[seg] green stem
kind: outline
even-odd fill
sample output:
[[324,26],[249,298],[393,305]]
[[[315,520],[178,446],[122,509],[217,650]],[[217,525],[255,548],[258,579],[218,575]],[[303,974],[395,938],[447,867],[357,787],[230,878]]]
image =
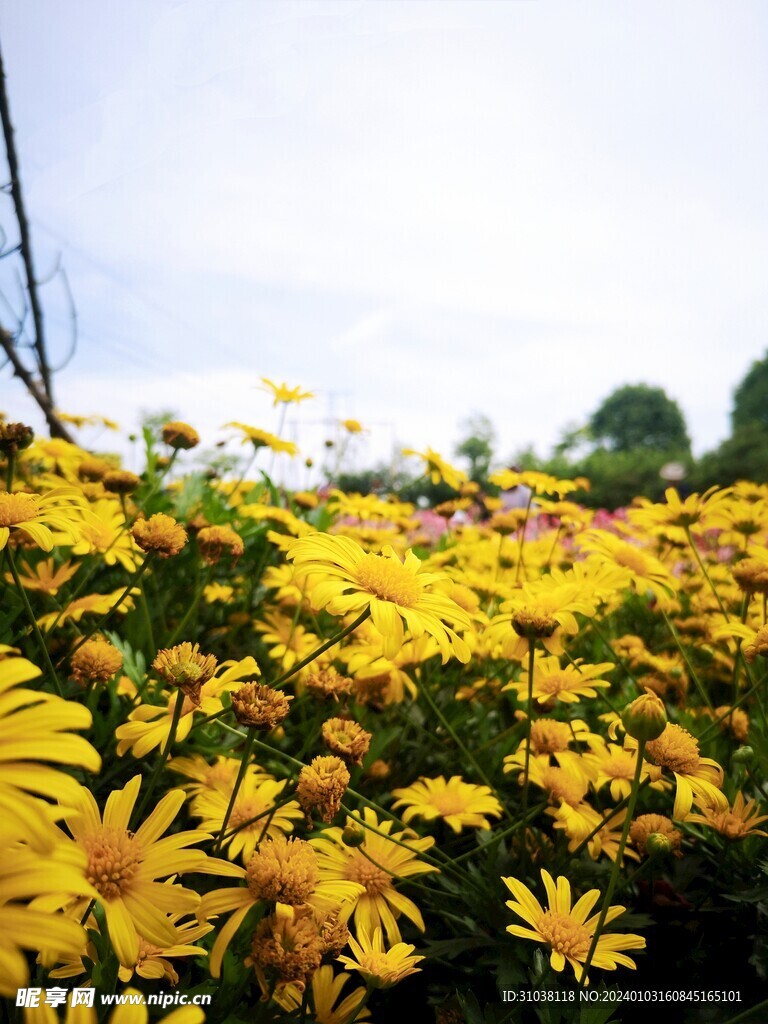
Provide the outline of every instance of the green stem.
[[679,636],[665,610],[661,608],[661,612],[666,624],[684,660],[690,676],[693,681],[700,696],[713,714],[715,713],[715,709],[688,657],[687,654],[680,641]]
[[685,528],[686,536],[695,558],[708,583],[711,590],[726,621],[730,621],[728,614],[702,559],[690,531],[690,527],[686,525]]
[[196,611],[206,583],[210,577],[210,569],[206,572],[201,573],[195,591],[193,598],[185,614],[168,641],[166,646],[170,647],[174,646],[179,638],[183,633],[188,623]]
[[[739,679],[741,660],[739,656],[740,648],[734,659],[734,664],[732,680],[733,698],[734,703],[738,699],[739,685]],[[749,594],[745,594],[742,603],[742,608],[740,620],[743,625],[746,621],[749,607],[750,598]]]
[[529,497],[522,526],[518,535],[519,539],[518,560],[515,579],[516,584],[519,580],[520,572],[524,565],[523,552],[525,541],[525,537],[530,511],[534,496],[534,491],[532,487]]
[[423,676],[419,688],[419,693],[424,695],[431,709],[476,773],[490,790],[505,810],[505,815],[512,821],[510,813],[505,807],[504,803],[490,779],[478,763],[474,756],[465,745],[436,703],[429,690],[429,685]]
[[[132,576],[117,601],[98,619],[96,623],[87,633],[82,636],[69,654],[70,657],[88,640],[95,634],[100,631],[112,615],[120,606],[133,588],[140,580],[142,576],[152,561],[153,552],[149,552],[142,563]],[[60,665],[64,659],[59,662]]]
[[255,460],[258,449],[254,448],[252,455],[245,466],[240,477],[236,481],[234,485],[226,495],[226,500],[228,504],[237,492],[244,481],[246,476],[250,470]]
[[[535,648],[535,639],[529,638],[528,679],[526,707],[525,759],[524,764],[524,775],[522,801],[522,816],[526,818],[529,798],[529,776],[533,706],[533,691]],[[523,837],[521,852],[521,871],[524,876],[527,870],[527,829]]]
[[237,777],[230,798],[219,833],[213,847],[214,854],[220,851],[231,813],[234,807],[240,787],[245,776],[248,766],[255,738],[256,730],[252,725],[246,733],[245,742]]
[[[768,1008],[768,998],[753,1007],[742,1012],[728,1019],[724,1024],[740,1024],[753,1018],[759,1020],[765,1020],[765,1015],[764,1011]],[[755,1018],[754,1015],[759,1013],[759,1017]]]
[[150,779],[149,785],[136,813],[136,822],[141,821],[142,816],[168,758],[174,742],[184,703],[184,693],[178,689],[170,730],[164,747]]
[[6,548],[8,563],[17,589],[20,595],[45,663],[48,674],[59,697],[63,697],[63,692],[59,681],[46,644],[39,627],[25,590],[21,582],[10,543]]
[[147,636],[149,647],[149,660],[157,653],[157,648],[155,644],[154,633],[143,580],[139,583],[140,589],[139,601],[141,605]]
[[579,984],[579,988],[583,989],[586,985],[588,980],[588,972],[597,948],[598,941],[606,919],[621,869],[621,865],[633,817],[640,785],[640,780],[643,763],[643,757],[646,741],[639,738],[636,756],[636,763],[629,801],[620,839],[608,884],[601,908],[599,919],[596,925]]
[[7,453],[7,465],[6,490],[10,493],[12,489],[15,467],[15,460],[16,454],[13,450]]
[[140,506],[139,506],[144,513],[150,500],[154,496],[164,479],[168,476],[179,453],[179,449],[174,449],[169,459],[168,463],[160,473],[156,475],[155,480],[147,494],[144,497]]
[[282,674],[270,684],[274,688],[282,684],[325,652],[338,643],[362,624],[372,614],[368,606],[353,623],[339,632],[295,665],[288,671]]

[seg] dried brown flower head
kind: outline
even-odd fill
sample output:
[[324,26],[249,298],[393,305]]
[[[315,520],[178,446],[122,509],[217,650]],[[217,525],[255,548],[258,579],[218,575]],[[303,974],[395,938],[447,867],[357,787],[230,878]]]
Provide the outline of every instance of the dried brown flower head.
[[299,775],[296,796],[310,823],[314,813],[318,813],[321,818],[327,825],[338,812],[350,778],[349,771],[342,760],[335,756],[318,756],[307,766],[303,767]]
[[232,706],[235,716],[240,724],[266,731],[280,725],[290,710],[290,701],[294,698],[263,683],[246,683],[231,695]]
[[327,748],[334,754],[353,764],[360,765],[370,746],[371,734],[362,728],[357,722],[336,717],[330,719],[323,723],[322,730],[322,739]]
[[304,840],[295,837],[287,838],[283,835],[277,835],[273,839],[263,841],[253,854],[248,864],[246,878],[249,890],[255,899],[282,903],[296,907],[305,903],[314,890],[319,880],[317,856],[312,846]]
[[153,669],[170,685],[179,687],[186,696],[197,706],[200,702],[200,688],[215,675],[217,664],[216,656],[200,654],[199,645],[185,642],[172,648],[159,651],[152,665]]
[[244,552],[243,541],[239,534],[227,526],[214,526],[202,527],[197,534],[197,543],[203,559],[210,565],[217,563],[223,554],[229,555],[233,565]]
[[167,558],[178,554],[187,542],[187,535],[185,530],[174,518],[162,513],[156,513],[147,520],[142,518],[136,521],[132,529],[132,534],[140,548],[146,552],[156,552],[160,557]]
[[331,665],[319,668],[314,666],[305,680],[305,685],[309,693],[314,697],[320,699],[333,699],[338,701],[340,697],[349,695],[352,690],[352,681],[350,677],[341,674]]
[[82,686],[90,682],[105,682],[112,678],[122,666],[122,654],[110,643],[101,637],[95,637],[81,644],[73,654],[71,660],[71,677]]
[[177,450],[188,450],[196,447],[199,443],[200,439],[196,430],[187,423],[180,421],[172,421],[165,424],[162,429],[162,439],[164,443]]
[[141,485],[141,481],[140,477],[130,471],[122,470],[110,470],[103,475],[102,482],[104,487],[109,493],[126,495],[132,493]]
[[34,437],[33,428],[22,423],[8,423],[0,422],[0,452],[6,455],[14,455],[30,446]]

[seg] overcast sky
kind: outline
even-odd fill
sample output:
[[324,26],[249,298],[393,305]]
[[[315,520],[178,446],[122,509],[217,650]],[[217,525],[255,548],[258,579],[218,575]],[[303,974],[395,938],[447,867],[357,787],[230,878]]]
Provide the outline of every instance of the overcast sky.
[[[319,397],[291,414],[285,431],[312,454],[333,417],[356,417],[370,429],[358,458],[385,456],[394,442],[451,453],[462,417],[482,411],[496,423],[500,458],[531,442],[543,455],[568,423],[583,422],[614,386],[640,382],[663,386],[682,407],[698,453],[727,437],[732,389],[768,345],[768,6],[757,2],[402,2],[260,2],[256,0],[6,0],[0,13],[0,35],[39,275],[49,272],[60,252],[76,302],[80,332],[76,355],[56,379],[58,403],[69,412],[107,414],[133,430],[142,411],[170,407],[213,443],[232,418],[273,430],[277,423],[268,398],[255,388],[262,375],[313,389]],[[56,278],[43,292],[54,361],[67,351],[69,328],[62,284]],[[32,417],[23,388],[3,370],[0,405],[14,418]],[[4,265],[4,298],[15,304],[15,291]],[[3,199],[2,224],[12,228],[12,209]]]

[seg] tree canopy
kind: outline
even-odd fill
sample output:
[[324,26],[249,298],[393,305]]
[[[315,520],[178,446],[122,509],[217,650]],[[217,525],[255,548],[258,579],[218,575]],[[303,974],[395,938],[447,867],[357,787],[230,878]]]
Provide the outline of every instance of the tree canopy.
[[734,403],[731,419],[734,433],[739,429],[754,423],[760,424],[763,428],[768,428],[768,350],[762,360],[755,361],[743,379],[734,392]]
[[612,392],[592,415],[589,426],[593,439],[612,451],[625,452],[641,449],[653,449],[670,452],[688,452],[691,447],[683,415],[677,403],[668,397],[662,388],[641,384],[624,386]]

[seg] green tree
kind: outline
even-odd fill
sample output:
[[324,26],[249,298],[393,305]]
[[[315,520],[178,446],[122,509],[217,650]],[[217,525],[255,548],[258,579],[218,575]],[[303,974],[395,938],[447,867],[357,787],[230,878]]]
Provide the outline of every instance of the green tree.
[[590,419],[589,426],[593,439],[613,452],[627,452],[639,449],[651,449],[673,453],[686,453],[690,451],[690,443],[683,415],[677,403],[668,397],[663,389],[642,384],[622,386],[606,398]]
[[469,472],[470,479],[482,485],[486,483],[493,454],[496,437],[495,429],[490,419],[482,414],[474,414],[461,422],[460,427],[462,438],[454,449],[455,455],[468,459],[470,465]]
[[698,491],[713,485],[729,486],[738,480],[750,480],[761,483],[768,482],[768,431],[758,422],[753,421],[735,429],[732,436],[723,441],[718,448],[703,455],[696,465],[691,483]]
[[768,429],[768,350],[762,360],[753,362],[752,366],[734,392],[734,404],[731,416],[732,425],[734,436],[739,429],[754,423],[760,424],[763,428]]

